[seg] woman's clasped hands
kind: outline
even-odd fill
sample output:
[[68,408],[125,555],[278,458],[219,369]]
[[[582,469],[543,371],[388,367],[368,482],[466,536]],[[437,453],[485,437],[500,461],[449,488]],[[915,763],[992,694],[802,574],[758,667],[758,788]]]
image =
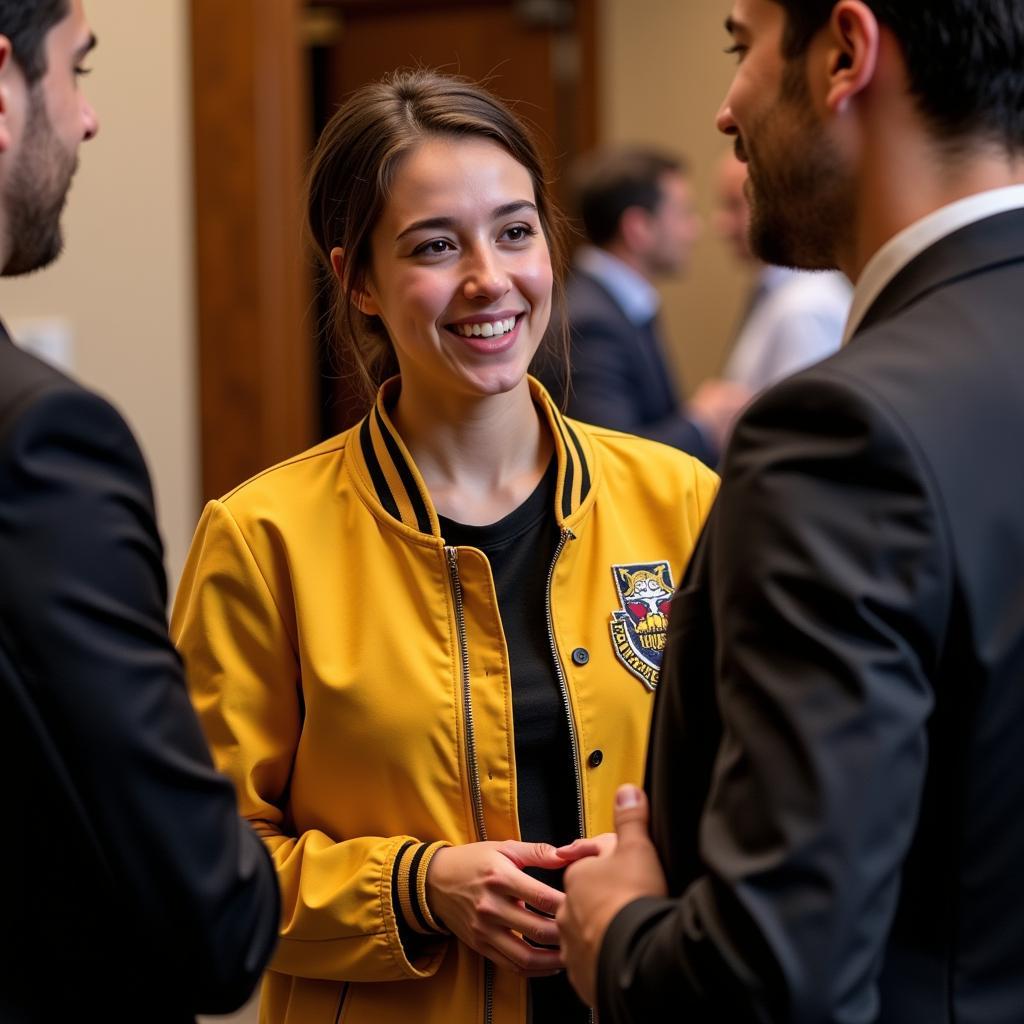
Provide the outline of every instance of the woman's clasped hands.
[[553,975],[564,969],[562,954],[558,948],[559,936],[554,916],[565,898],[563,893],[526,874],[525,868],[559,870],[582,857],[593,856],[615,839],[614,835],[579,841],[559,849],[547,844],[516,841],[482,842],[439,849],[430,863],[426,879],[427,897],[431,910],[457,939],[501,967],[530,978]]

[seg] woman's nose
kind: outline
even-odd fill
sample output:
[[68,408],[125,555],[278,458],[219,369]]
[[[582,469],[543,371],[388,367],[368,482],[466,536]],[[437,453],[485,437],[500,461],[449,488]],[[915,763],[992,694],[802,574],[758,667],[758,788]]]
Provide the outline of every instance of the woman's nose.
[[468,270],[464,285],[464,293],[468,299],[484,298],[489,301],[499,298],[509,290],[508,276],[499,259],[492,252],[480,252],[475,255],[472,264]]

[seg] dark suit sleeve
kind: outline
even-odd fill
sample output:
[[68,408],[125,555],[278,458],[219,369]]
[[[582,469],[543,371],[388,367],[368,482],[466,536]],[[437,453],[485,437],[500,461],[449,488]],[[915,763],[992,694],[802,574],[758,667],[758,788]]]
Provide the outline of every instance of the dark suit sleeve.
[[[116,893],[125,919],[96,922],[96,934],[132,934],[138,960],[152,973],[149,989],[170,1004],[180,1003],[191,1012],[225,1012],[245,1001],[271,952],[277,928],[278,900],[273,868],[260,841],[238,817],[232,785],[214,769],[185,689],[180,661],[169,640],[165,620],[166,586],[148,478],[139,450],[120,416],[102,399],[66,384],[46,387],[0,421],[0,653],[18,697],[46,744],[64,763],[54,768],[78,790],[70,800],[81,809]],[[33,844],[60,843],[60,834],[8,833],[4,843],[24,844],[23,857],[31,859]],[[61,827],[45,806],[31,814],[40,830]]]
[[[737,426],[707,533],[706,567],[690,584],[707,592],[715,634],[713,682],[722,731],[699,826],[697,870],[680,881],[677,899],[634,901],[616,916],[603,943],[599,976],[601,1024],[654,1020],[665,1005],[686,1022],[786,1021],[792,1024],[872,1022],[877,1010],[875,984],[897,897],[901,866],[915,828],[927,762],[926,723],[934,702],[930,685],[951,592],[948,546],[927,475],[897,414],[834,371],[820,368],[773,390],[750,409]],[[683,755],[673,741],[684,730],[681,712],[671,721],[656,712],[651,772],[663,782]],[[692,659],[678,634],[670,640],[661,688],[679,688]],[[666,830],[693,830],[695,821],[658,821]]]
[[572,381],[568,409],[570,415],[583,421],[642,436],[670,445],[693,455],[708,465],[715,466],[717,453],[698,425],[685,415],[685,409],[680,409],[650,422],[642,415],[643,404],[651,399],[644,387],[635,384],[638,376],[637,368],[629,366],[631,348],[623,342],[620,333],[594,316],[576,318],[572,330],[573,340]]

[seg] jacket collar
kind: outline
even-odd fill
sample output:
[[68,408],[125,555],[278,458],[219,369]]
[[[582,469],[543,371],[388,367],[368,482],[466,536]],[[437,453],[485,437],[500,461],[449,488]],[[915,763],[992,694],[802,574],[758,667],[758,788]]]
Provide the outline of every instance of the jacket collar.
[[[400,379],[396,377],[384,383],[378,393],[374,408],[352,431],[357,444],[351,446],[351,457],[365,497],[373,509],[418,534],[441,538],[437,514],[425,485],[388,412],[400,388]],[[554,515],[560,527],[570,526],[590,507],[595,489],[595,458],[589,439],[578,431],[560,412],[543,386],[531,376],[529,383],[534,402],[550,426],[558,465]]]
[[854,337],[880,321],[891,317],[936,288],[995,266],[1024,259],[1024,210],[1013,210],[976,221],[945,236],[912,259],[885,287],[869,308],[854,333]]

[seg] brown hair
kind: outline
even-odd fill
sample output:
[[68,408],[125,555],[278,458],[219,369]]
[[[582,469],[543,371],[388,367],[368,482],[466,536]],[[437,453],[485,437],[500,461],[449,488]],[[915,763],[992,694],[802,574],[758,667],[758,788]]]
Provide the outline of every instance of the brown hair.
[[595,246],[603,247],[613,241],[619,233],[623,215],[630,207],[640,207],[653,214],[663,201],[662,180],[668,174],[689,175],[689,167],[681,156],[643,147],[621,147],[596,151],[578,160],[571,171],[574,212],[582,221],[588,240]]
[[[394,354],[384,326],[378,318],[361,313],[353,300],[363,287],[370,262],[370,236],[382,212],[400,158],[426,138],[440,136],[485,138],[497,144],[530,173],[539,217],[552,259],[555,305],[560,305],[565,271],[565,220],[551,198],[540,155],[528,129],[503,102],[470,80],[425,70],[397,71],[354,92],[329,120],[313,153],[308,184],[308,224],[320,258],[330,273],[330,250],[340,246],[345,252],[343,275],[335,294],[334,322],[340,343],[346,346],[358,372],[365,396],[371,399],[385,374],[394,367]],[[560,359],[568,360],[567,331],[552,331]]]

